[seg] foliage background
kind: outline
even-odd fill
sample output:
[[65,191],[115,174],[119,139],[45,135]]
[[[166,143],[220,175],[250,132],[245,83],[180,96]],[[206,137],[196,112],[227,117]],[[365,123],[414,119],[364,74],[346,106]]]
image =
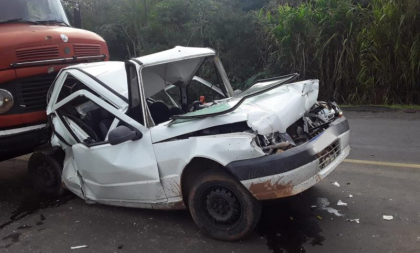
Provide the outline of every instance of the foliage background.
[[[104,37],[108,44],[112,60],[123,60],[171,48],[177,45],[214,48],[220,55],[233,85],[237,89],[245,89],[257,79],[297,72],[301,74],[301,79],[315,78],[321,81],[321,99],[335,99],[342,103],[357,104],[420,104],[420,1],[416,0],[79,0],[83,21],[83,28],[94,31]],[[71,6],[67,4],[68,13],[71,17]]]

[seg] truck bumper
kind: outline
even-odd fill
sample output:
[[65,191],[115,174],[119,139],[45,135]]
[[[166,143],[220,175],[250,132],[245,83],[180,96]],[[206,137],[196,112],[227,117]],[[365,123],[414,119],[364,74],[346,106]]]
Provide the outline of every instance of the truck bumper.
[[307,143],[281,153],[271,155],[257,158],[233,162],[227,165],[227,169],[259,200],[276,199],[295,195],[302,192],[311,187],[331,173],[348,155],[350,151],[349,140],[350,132],[347,119],[343,117],[331,123],[329,128],[323,132],[311,141]]
[[51,135],[49,129],[45,123],[40,125],[32,126],[21,128],[16,129],[4,130],[0,131],[0,161],[3,161],[33,152],[34,149],[48,142]]

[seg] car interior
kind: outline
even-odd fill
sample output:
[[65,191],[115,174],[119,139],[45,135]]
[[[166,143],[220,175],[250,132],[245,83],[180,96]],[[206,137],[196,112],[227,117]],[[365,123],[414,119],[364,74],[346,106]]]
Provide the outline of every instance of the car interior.
[[[142,72],[143,84],[148,106],[155,125],[168,121],[173,115],[179,115],[204,108],[210,105],[206,102],[211,102],[228,97],[225,92],[220,94],[213,90],[212,87],[219,90],[223,91],[220,78],[212,57],[207,58],[197,58],[175,62],[168,63],[144,68]],[[193,78],[200,75],[200,80],[204,78],[206,82],[212,86],[208,87]],[[181,94],[185,94],[184,100]]]
[[[183,114],[210,106],[215,101],[228,97],[225,92],[221,89],[218,74],[211,58],[207,59],[208,64],[206,66],[204,57],[153,66],[144,69],[142,74],[144,90],[146,97],[146,102],[155,126],[169,120],[172,116]],[[69,102],[58,110],[59,114],[67,120],[73,128],[79,128],[79,131],[73,129],[73,132],[84,132],[83,136],[77,136],[80,140],[86,143],[99,142],[106,141],[107,135],[112,124],[115,119],[114,115],[97,105],[92,101],[85,97],[78,97]],[[73,76],[68,75],[60,92],[57,103],[71,94],[79,90],[86,90],[99,97],[101,97]],[[200,75],[210,81],[214,82],[215,90],[217,87],[217,92],[212,88],[213,84],[207,81],[205,85],[192,78],[196,75]],[[184,99],[181,94],[185,94]]]

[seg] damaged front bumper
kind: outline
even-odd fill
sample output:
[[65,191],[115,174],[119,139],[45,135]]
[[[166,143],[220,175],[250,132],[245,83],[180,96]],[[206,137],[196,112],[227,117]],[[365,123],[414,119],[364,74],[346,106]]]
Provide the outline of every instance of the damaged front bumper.
[[232,162],[227,165],[227,169],[259,200],[273,199],[292,196],[302,192],[311,187],[324,178],[336,168],[348,155],[350,151],[349,140],[350,133],[349,126],[347,119],[343,117],[331,123],[329,128],[309,142],[284,152],[257,158]]

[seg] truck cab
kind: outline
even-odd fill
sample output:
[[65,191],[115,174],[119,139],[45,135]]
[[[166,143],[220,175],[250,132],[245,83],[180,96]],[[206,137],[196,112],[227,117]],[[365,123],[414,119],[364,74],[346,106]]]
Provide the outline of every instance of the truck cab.
[[0,161],[5,160],[32,152],[37,147],[48,141],[49,133],[46,127],[47,119],[45,111],[47,104],[47,92],[61,69],[73,64],[109,60],[109,54],[107,45],[103,38],[92,32],[71,27],[60,0],[0,0],[0,135]]

